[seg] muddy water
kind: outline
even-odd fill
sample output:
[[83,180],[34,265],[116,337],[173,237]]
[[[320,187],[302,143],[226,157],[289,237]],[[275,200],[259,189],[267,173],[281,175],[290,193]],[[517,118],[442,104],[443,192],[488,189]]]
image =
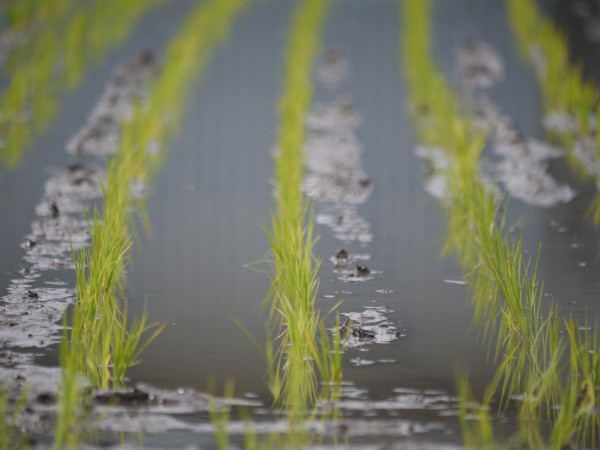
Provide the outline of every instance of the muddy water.
[[[418,145],[406,104],[408,96],[399,64],[399,25],[396,1],[368,2],[354,0],[336,3],[326,24],[322,45],[335,55],[323,77],[317,72],[313,112],[341,106],[342,115],[329,124],[313,127],[311,139],[344,139],[349,146],[346,182],[358,187],[356,196],[340,196],[330,190],[315,196],[317,255],[323,260],[317,304],[324,312],[341,299],[340,313],[372,332],[371,326],[395,330],[384,340],[357,331],[344,356],[344,387],[341,405],[344,416],[355,419],[352,437],[358,442],[401,439],[434,441],[458,444],[461,440],[456,418],[455,367],[467,368],[475,390],[482,390],[493,374],[486,349],[469,330],[471,316],[461,270],[452,258],[440,258],[445,232],[445,214],[425,189],[425,164],[414,152]],[[199,84],[191,89],[179,136],[173,140],[168,159],[149,192],[147,212],[152,234],[141,235],[134,249],[127,290],[132,315],[138,315],[146,305],[151,319],[167,323],[167,328],[143,355],[143,363],[130,371],[130,380],[165,389],[190,388],[205,392],[209,377],[234,378],[238,394],[268,406],[270,400],[264,380],[266,368],[261,352],[236,321],[260,343],[264,342],[264,320],[259,308],[270,287],[267,275],[256,271],[269,246],[261,227],[268,222],[273,200],[270,182],[286,35],[294,2],[278,1],[255,4],[236,24],[229,40],[215,55]],[[0,175],[2,222],[0,283],[7,287],[24,263],[21,245],[30,229],[49,169],[69,162],[64,143],[83,125],[113,67],[148,46],[160,50],[181,19],[189,2],[173,4],[144,18],[129,41],[89,74],[80,90],[64,98],[64,107],[48,132],[41,137],[18,170]],[[524,219],[524,249],[533,256],[542,243],[539,276],[545,280],[546,299],[555,298],[563,309],[597,316],[600,312],[594,300],[600,287],[597,262],[598,234],[584,217],[595,190],[579,183],[560,157],[548,161],[548,174],[578,194],[570,202],[541,206],[516,199],[510,201],[509,220]],[[450,81],[461,87],[458,50],[474,42],[484,42],[502,58],[503,76],[481,92],[512,120],[524,138],[545,140],[543,104],[533,68],[519,57],[502,2],[437,1],[433,20],[435,56]],[[148,441],[169,448],[199,441],[196,433],[208,433],[205,400],[199,395],[175,412],[191,414],[185,424],[172,425],[180,430]],[[56,350],[52,346],[39,361],[56,366]],[[74,276],[62,270],[59,279],[72,284]],[[56,274],[47,271],[41,281],[52,281]],[[326,170],[321,180],[313,181],[329,187]],[[495,160],[491,144],[484,157]],[[340,248],[349,254],[340,265]],[[170,399],[173,391],[161,394]]]

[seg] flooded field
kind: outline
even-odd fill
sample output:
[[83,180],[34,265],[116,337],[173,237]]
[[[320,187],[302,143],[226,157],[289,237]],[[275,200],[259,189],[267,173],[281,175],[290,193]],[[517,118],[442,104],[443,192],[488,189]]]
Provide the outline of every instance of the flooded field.
[[0,284],[0,449],[27,448],[277,449],[282,448],[422,449],[595,448],[600,445],[600,354],[598,349],[600,210],[600,65],[600,4],[592,0],[452,0],[297,0],[47,1],[0,1]]

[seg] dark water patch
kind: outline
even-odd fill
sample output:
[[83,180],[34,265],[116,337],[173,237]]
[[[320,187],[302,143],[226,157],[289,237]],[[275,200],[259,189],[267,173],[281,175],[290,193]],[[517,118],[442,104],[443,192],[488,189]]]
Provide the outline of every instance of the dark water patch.
[[585,76],[597,84],[600,80],[600,67],[597,56],[600,42],[599,37],[600,12],[597,4],[592,1],[577,1],[562,0],[554,2],[542,2],[546,7],[545,11],[553,20],[565,36],[568,46],[570,62],[582,65]]

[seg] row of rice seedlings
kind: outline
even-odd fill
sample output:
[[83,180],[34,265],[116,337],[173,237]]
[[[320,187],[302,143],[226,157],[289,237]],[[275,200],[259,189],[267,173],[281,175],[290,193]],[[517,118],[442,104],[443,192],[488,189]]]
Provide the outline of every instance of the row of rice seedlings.
[[59,107],[59,95],[68,88],[72,88],[78,84],[88,63],[99,58],[126,37],[139,17],[148,10],[161,4],[164,0],[129,0],[125,2],[97,0],[90,2],[65,1],[58,3],[56,14],[52,14],[32,32],[24,44],[14,49],[4,65],[12,78],[0,97],[0,132],[2,139],[0,158],[3,164],[10,169],[14,168],[21,159],[23,152],[31,142],[34,132],[42,131]]
[[[402,41],[405,71],[411,94],[411,101],[421,139],[428,144],[444,149],[450,162],[444,171],[449,197],[446,203],[449,227],[445,251],[455,251],[467,274],[474,298],[475,321],[484,327],[484,332],[490,339],[495,330],[497,334],[495,357],[498,369],[484,397],[484,409],[499,394],[501,408],[506,408],[517,394],[522,394],[519,405],[520,443],[536,447],[543,441],[539,429],[543,417],[553,419],[555,430],[575,429],[584,440],[595,436],[596,418],[579,403],[569,416],[565,407],[556,412],[555,405],[562,400],[568,401],[580,377],[597,379],[593,364],[584,364],[585,359],[572,361],[570,373],[565,373],[563,359],[566,349],[570,348],[571,355],[587,355],[596,350],[595,343],[580,337],[565,343],[560,337],[561,320],[554,305],[542,310],[542,283],[536,278],[537,260],[533,262],[523,256],[521,237],[512,237],[500,212],[501,206],[492,187],[486,187],[479,175],[479,156],[485,142],[485,136],[474,127],[430,57],[430,1],[404,1],[403,6],[404,32]],[[476,433],[465,433],[466,443],[478,442],[486,444],[490,442],[491,425],[480,424]],[[459,390],[466,396],[469,390],[459,383]],[[465,405],[462,409],[464,423],[469,410]],[[489,415],[479,413],[480,420],[489,421]],[[561,432],[553,431],[552,439],[557,439]],[[571,319],[564,324],[575,327]]]
[[[136,106],[131,120],[123,125],[118,153],[109,163],[106,183],[104,187],[104,207],[102,213],[95,211],[90,225],[91,247],[74,254],[77,278],[76,300],[72,315],[72,324],[68,343],[64,342],[61,348],[61,364],[63,372],[63,384],[58,413],[56,440],[63,446],[76,447],[78,428],[73,425],[74,411],[81,410],[75,393],[74,378],[78,372],[85,375],[95,387],[105,388],[122,386],[129,366],[138,362],[140,353],[162,331],[163,325],[149,325],[146,313],[131,323],[122,290],[132,242],[133,206],[143,207],[142,199],[131,199],[131,188],[134,183],[147,183],[165,157],[165,153],[152,151],[164,147],[168,139],[176,130],[190,86],[205,67],[214,49],[227,38],[232,22],[247,4],[247,0],[213,0],[200,4],[192,13],[169,45],[161,73],[153,86],[146,102]],[[143,334],[150,330],[144,341]]]
[[[585,79],[581,65],[572,63],[569,58],[569,51],[567,41],[557,27],[549,20],[543,17],[534,1],[530,0],[507,0],[510,21],[522,55],[536,65],[536,72],[539,79],[545,105],[548,112],[561,114],[568,123],[567,128],[574,128],[560,132],[553,132],[554,136],[565,146],[569,163],[582,178],[589,179],[592,173],[597,185],[600,181],[600,167],[597,162],[600,157],[600,129],[597,125],[600,119],[600,93],[596,87]],[[595,160],[594,167],[588,167],[586,163],[575,155],[574,147],[577,141],[587,138],[594,147]],[[590,205],[596,225],[600,223],[600,196]]]
[[320,264],[313,255],[313,214],[308,200],[303,196],[302,187],[304,164],[305,122],[313,91],[311,76],[313,63],[319,48],[320,33],[331,2],[327,0],[302,0],[294,14],[287,47],[283,91],[280,102],[278,150],[275,160],[276,213],[271,217],[271,229],[267,231],[272,253],[272,300],[270,310],[270,319],[278,333],[276,346],[267,345],[267,357],[269,365],[269,384],[275,403],[281,405],[287,415],[290,428],[288,436],[273,436],[267,445],[274,448],[305,445],[312,438],[306,433],[305,424],[317,414],[316,402],[334,397],[342,375],[339,336],[330,337],[324,327],[323,320],[315,305],[318,282],[317,273]]

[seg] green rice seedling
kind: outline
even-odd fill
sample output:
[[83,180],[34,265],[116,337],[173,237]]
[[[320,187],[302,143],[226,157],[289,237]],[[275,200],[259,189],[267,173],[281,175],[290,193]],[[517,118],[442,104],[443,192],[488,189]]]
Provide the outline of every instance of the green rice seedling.
[[213,396],[216,394],[216,380],[212,377],[209,381],[209,385],[208,392],[209,392],[208,403],[209,412],[211,423],[213,424],[216,443],[219,450],[228,450],[230,446],[228,427],[230,419],[231,408],[226,402],[233,397],[234,391],[234,384],[232,380],[227,380],[225,385],[223,398],[224,400],[223,404],[217,405]]
[[[494,432],[490,415],[490,407],[489,403],[480,404],[476,402],[470,388],[467,375],[459,371],[456,375],[457,385],[457,389],[459,400],[459,415],[461,427],[463,434],[463,441],[466,447],[470,449],[474,449],[489,450],[497,448],[497,444],[494,438]],[[489,402],[489,397],[486,402]]]
[[17,27],[34,20],[38,22],[23,44],[12,51],[5,65],[5,69],[10,75],[10,82],[0,96],[0,129],[4,143],[0,151],[0,158],[5,166],[11,169],[19,163],[23,150],[31,143],[33,132],[41,131],[59,108],[59,94],[78,84],[88,63],[99,58],[125,38],[138,18],[145,12],[161,4],[163,0],[134,0],[125,2],[94,0],[90,2],[77,2],[73,0],[60,0],[56,2],[50,2],[40,7],[39,2],[11,2],[8,13]]
[[323,320],[315,305],[318,282],[317,274],[320,262],[314,258],[312,250],[314,242],[313,233],[314,214],[310,205],[301,192],[304,168],[305,121],[312,95],[311,69],[319,46],[320,31],[330,5],[329,1],[303,0],[295,11],[288,42],[283,94],[280,101],[280,117],[278,137],[278,153],[275,159],[276,212],[271,216],[271,229],[265,230],[271,247],[272,267],[269,317],[276,336],[276,344],[268,343],[266,349],[269,384],[275,403],[281,406],[287,416],[290,429],[286,436],[274,435],[264,445],[270,448],[302,448],[313,440],[305,425],[319,414],[315,404],[336,398],[342,374],[339,336],[330,337],[325,328]]
[[77,359],[72,354],[77,351],[68,341],[65,327],[64,335],[60,345],[61,371],[61,388],[58,399],[57,414],[55,429],[55,448],[60,450],[65,449],[75,449],[80,447],[84,428],[85,404],[86,392],[81,385],[81,381],[79,378],[79,369],[77,365]]
[[292,413],[301,415],[316,398],[317,386],[314,364],[305,364],[319,355],[317,340],[320,332],[321,322],[315,303],[318,282],[317,275],[319,262],[314,260],[312,252],[313,242],[313,214],[307,214],[309,206],[302,193],[302,179],[304,171],[304,151],[305,119],[312,95],[311,68],[318,49],[320,30],[329,7],[330,1],[304,0],[295,12],[288,42],[286,69],[284,77],[284,90],[280,102],[280,121],[278,139],[279,152],[275,160],[275,186],[277,193],[276,213],[271,219],[271,230],[267,233],[272,251],[274,274],[272,279],[273,297],[270,317],[277,317],[282,329],[274,367],[281,372],[282,385],[275,400],[293,406]]
[[11,407],[10,393],[0,389],[0,450],[19,450],[27,448],[29,444],[29,439],[26,433],[20,426],[20,419],[26,404],[28,389],[23,389],[18,398]]
[[563,415],[570,418],[573,425],[567,428],[575,430],[575,440],[580,445],[596,445],[600,428],[600,418],[597,412],[600,402],[597,390],[600,383],[600,350],[597,332],[597,326],[590,327],[587,320],[580,324],[571,317],[564,321],[569,340],[570,356],[570,374],[569,383],[571,387],[565,394],[561,408],[568,412]]

